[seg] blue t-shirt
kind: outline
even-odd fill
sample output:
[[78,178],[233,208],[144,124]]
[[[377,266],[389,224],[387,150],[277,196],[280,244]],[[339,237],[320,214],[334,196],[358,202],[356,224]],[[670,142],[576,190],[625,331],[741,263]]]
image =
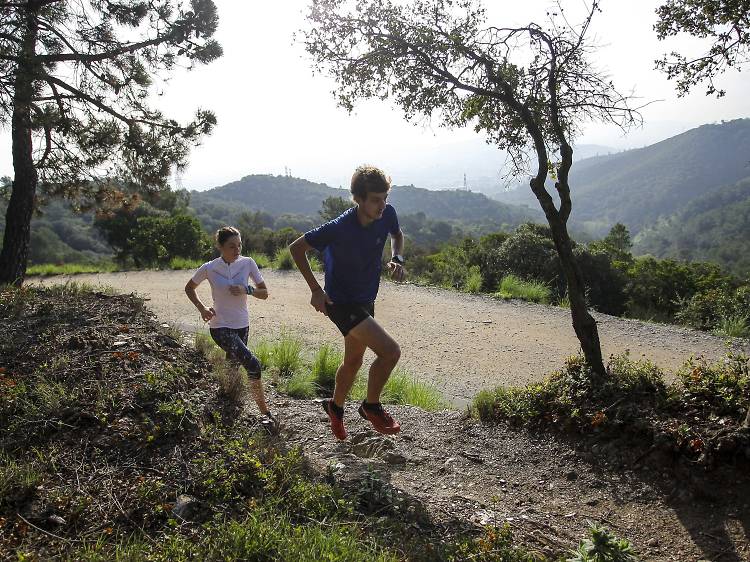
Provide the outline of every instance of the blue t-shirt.
[[338,217],[306,233],[305,240],[313,247],[323,253],[325,276],[325,291],[334,303],[366,303],[373,302],[377,295],[382,267],[382,253],[388,234],[396,234],[400,231],[396,210],[390,205],[386,205],[382,217],[364,228],[357,219],[357,207],[350,208]]

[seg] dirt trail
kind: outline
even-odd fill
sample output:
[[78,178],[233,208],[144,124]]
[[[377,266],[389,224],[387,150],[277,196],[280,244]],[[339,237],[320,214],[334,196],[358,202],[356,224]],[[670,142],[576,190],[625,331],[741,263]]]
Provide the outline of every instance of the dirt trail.
[[[522,384],[541,379],[547,373],[560,367],[565,357],[577,353],[579,347],[571,325],[569,311],[560,308],[515,301],[504,302],[487,296],[471,295],[448,290],[385,282],[381,286],[376,308],[376,317],[402,346],[402,366],[419,377],[432,382],[455,404],[464,405],[478,390],[502,384]],[[678,327],[653,324],[596,314],[605,356],[629,352],[633,358],[645,357],[668,371],[678,368],[688,356],[702,354],[711,359],[720,358],[726,351],[725,341],[712,335]],[[283,327],[300,336],[311,349],[326,341],[340,346],[340,336],[333,324],[310,307],[307,287],[298,273],[263,270],[271,294],[267,301],[251,300],[251,338],[276,335]],[[192,332],[203,327],[196,311],[184,295],[183,288],[191,273],[187,271],[146,271],[45,278],[43,284],[59,283],[67,279],[94,284],[109,285],[121,292],[135,292],[150,299],[149,306],[161,320]],[[205,302],[210,302],[209,286],[204,282],[197,291]]]

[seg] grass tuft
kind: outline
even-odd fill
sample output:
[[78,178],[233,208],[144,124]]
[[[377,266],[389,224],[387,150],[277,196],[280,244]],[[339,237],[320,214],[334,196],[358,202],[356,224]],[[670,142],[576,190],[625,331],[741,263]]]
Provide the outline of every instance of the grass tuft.
[[526,281],[515,275],[510,274],[503,277],[500,283],[498,291],[496,295],[502,298],[507,299],[516,298],[527,301],[542,304],[548,304],[550,301],[550,296],[551,292],[549,286],[544,283],[536,281]]
[[272,266],[272,262],[268,256],[264,254],[260,253],[254,253],[249,255],[256,263],[259,269],[268,268]]
[[45,264],[40,264],[29,266],[26,272],[27,276],[41,276],[68,275],[88,273],[107,273],[119,271],[120,267],[112,261],[102,261],[101,262],[91,263]]
[[750,337],[750,315],[746,314],[736,314],[728,317],[722,317],[719,321],[718,326],[714,329],[714,334],[726,338],[746,338]]
[[174,257],[169,261],[168,268],[174,270],[191,270],[199,268],[204,262],[201,260],[179,257]]
[[275,341],[272,347],[272,364],[277,370],[279,376],[284,377],[291,377],[301,366],[302,361],[301,357],[302,341],[297,337],[284,330],[280,335],[279,339]]
[[[420,380],[415,376],[400,368],[396,368],[391,374],[381,396],[382,401],[386,403],[404,405],[412,405],[428,411],[434,411],[446,408],[447,404],[438,389],[431,385]],[[367,381],[366,377],[359,376],[356,381],[351,393],[352,399],[357,400],[365,400],[367,393]]]
[[343,354],[328,344],[324,344],[317,352],[314,358],[311,372],[312,380],[320,389],[326,393],[332,392],[335,385],[335,379],[337,370],[343,359]]
[[481,292],[483,284],[483,278],[479,266],[471,266],[467,274],[463,287],[464,291],[471,293],[477,293]]
[[280,270],[292,270],[296,268],[296,264],[295,264],[290,252],[289,248],[285,246],[279,249],[276,253],[274,257],[273,263],[273,267]]

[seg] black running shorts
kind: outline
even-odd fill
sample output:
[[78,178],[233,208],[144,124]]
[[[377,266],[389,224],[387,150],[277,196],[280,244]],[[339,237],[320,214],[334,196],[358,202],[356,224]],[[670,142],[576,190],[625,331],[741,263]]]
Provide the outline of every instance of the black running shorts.
[[369,317],[374,317],[374,302],[369,303],[326,304],[326,309],[328,316],[344,336],[347,336],[350,330]]

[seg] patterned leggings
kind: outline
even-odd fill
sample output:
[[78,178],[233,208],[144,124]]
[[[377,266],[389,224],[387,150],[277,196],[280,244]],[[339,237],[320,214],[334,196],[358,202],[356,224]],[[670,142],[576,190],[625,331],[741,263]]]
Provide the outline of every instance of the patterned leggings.
[[210,334],[212,338],[220,348],[226,352],[226,357],[229,362],[237,365],[241,365],[246,369],[249,379],[260,379],[261,375],[261,365],[259,361],[247,347],[249,327],[238,329],[223,327],[221,328],[210,328]]

